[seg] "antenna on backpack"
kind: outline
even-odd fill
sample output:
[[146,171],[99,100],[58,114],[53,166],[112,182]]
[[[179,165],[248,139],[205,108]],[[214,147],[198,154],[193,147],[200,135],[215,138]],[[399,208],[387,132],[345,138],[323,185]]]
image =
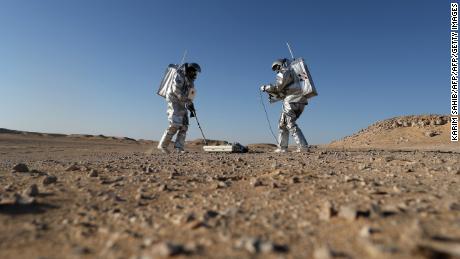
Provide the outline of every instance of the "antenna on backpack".
[[292,58],[293,60],[294,58],[294,56],[290,46],[288,42],[286,42],[288,49]]
[[183,65],[187,54],[187,50],[185,50],[181,61],[180,65]]

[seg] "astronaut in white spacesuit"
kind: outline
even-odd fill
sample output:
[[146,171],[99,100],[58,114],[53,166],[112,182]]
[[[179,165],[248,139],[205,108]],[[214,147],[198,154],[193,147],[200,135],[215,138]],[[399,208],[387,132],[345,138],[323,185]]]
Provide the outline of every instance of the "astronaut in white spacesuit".
[[169,124],[160,141],[157,148],[164,153],[169,153],[168,147],[174,135],[177,133],[175,141],[175,149],[181,153],[185,152],[184,148],[186,135],[189,123],[188,110],[191,112],[191,117],[194,116],[195,109],[192,101],[195,93],[194,82],[198,73],[202,72],[199,65],[195,63],[185,63],[178,68],[174,76],[171,87],[166,91],[166,99],[168,106],[167,112]]

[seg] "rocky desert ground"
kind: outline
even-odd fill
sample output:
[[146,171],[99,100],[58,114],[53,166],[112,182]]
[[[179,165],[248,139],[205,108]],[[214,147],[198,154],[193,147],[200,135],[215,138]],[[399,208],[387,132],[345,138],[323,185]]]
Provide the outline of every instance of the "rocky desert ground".
[[352,136],[313,148],[307,153],[274,154],[270,144],[249,144],[250,153],[203,153],[199,139],[188,143],[188,153],[164,155],[152,148],[156,142],[103,136],[47,134],[0,129],[0,258],[277,258],[460,258],[460,146],[449,142],[448,116],[424,115],[399,117],[378,122]]

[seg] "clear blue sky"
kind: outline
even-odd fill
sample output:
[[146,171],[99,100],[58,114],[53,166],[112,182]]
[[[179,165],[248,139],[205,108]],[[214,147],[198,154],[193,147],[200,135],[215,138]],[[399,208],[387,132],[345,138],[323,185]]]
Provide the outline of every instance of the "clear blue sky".
[[[201,123],[208,138],[238,141],[244,144],[260,142],[273,142],[259,98],[259,85],[273,81],[275,77],[270,67],[274,59],[290,56],[284,42],[289,41],[296,56],[305,57],[320,95],[310,101],[298,123],[311,144],[324,143],[346,136],[378,120],[400,115],[435,113],[448,114],[450,97],[449,79],[450,1],[193,1],[49,0],[32,1],[0,0],[0,127],[13,129],[46,132],[100,134],[150,139],[159,139],[167,124],[165,100],[155,94],[167,64],[180,62],[184,49],[188,50],[187,61],[199,63],[203,69],[196,82],[198,94],[195,104]],[[279,103],[268,106],[273,127],[276,127],[281,107]],[[200,137],[196,122],[192,120],[188,136],[189,140]]]

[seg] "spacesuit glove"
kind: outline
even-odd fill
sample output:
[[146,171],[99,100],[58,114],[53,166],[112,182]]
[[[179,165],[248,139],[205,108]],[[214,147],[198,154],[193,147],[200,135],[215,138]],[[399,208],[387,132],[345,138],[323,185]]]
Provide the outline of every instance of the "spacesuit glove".
[[190,112],[190,117],[193,117],[191,118],[195,117],[195,110],[194,106],[192,102],[191,102],[187,104],[186,107]]
[[262,85],[260,88],[261,91],[264,92],[266,91],[266,85]]
[[191,112],[195,112],[194,104],[191,102],[187,104],[187,109]]

